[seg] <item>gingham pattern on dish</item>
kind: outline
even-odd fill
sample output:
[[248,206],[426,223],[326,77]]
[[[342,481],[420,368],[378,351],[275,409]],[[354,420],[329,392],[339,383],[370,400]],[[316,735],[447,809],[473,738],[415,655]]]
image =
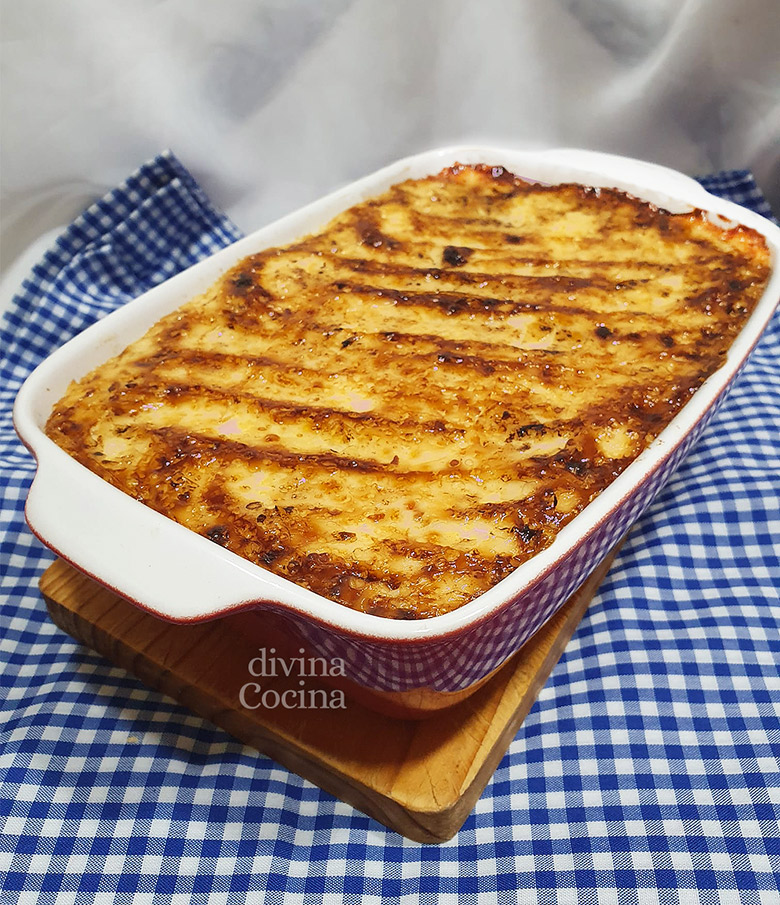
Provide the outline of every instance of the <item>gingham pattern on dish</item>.
[[[0,569],[2,573],[0,808],[0,901],[28,903],[149,902],[199,903],[284,902],[406,903],[540,902],[558,905],[693,905],[777,905],[780,901],[780,604],[778,439],[780,435],[780,320],[777,316],[704,436],[630,536],[581,625],[474,811],[455,840],[438,847],[409,842],[229,738],[71,641],[48,621],[36,581],[52,557],[25,529],[22,511],[34,464],[11,430],[10,407],[23,378],[42,357],[101,314],[238,236],[236,228],[213,208],[175,157],[166,154],[147,165],[73,224],[23,286],[0,332],[0,482]],[[749,174],[737,170],[701,180],[711,190],[768,214]]]

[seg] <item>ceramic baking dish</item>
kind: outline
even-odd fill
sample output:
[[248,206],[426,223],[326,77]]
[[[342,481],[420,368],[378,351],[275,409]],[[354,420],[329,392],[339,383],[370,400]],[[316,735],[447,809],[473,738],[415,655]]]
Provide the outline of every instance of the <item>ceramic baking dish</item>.
[[[37,368],[18,394],[14,414],[17,431],[37,460],[37,472],[27,501],[26,516],[31,529],[45,544],[90,576],[163,619],[185,622],[214,618],[244,608],[268,611],[296,650],[302,645],[319,656],[344,660],[348,678],[381,704],[397,703],[420,714],[450,704],[472,691],[517,649],[561,606],[645,509],[697,439],[771,317],[780,293],[780,230],[764,217],[708,194],[697,182],[674,171],[634,160],[579,150],[520,151],[470,146],[435,150],[399,161],[267,226],[137,298],[72,339]],[[49,413],[69,384],[123,349],[162,316],[204,290],[237,261],[264,248],[284,244],[324,226],[335,214],[405,179],[432,174],[456,162],[500,165],[523,177],[547,183],[570,182],[619,188],[676,213],[696,207],[752,228],[764,235],[772,254],[772,274],[765,293],[717,372],[711,375],[663,432],[620,476],[561,531],[554,542],[490,590],[455,611],[419,621],[392,620],[348,609],[256,566],[156,512],[109,485],[61,450],[42,432]]]

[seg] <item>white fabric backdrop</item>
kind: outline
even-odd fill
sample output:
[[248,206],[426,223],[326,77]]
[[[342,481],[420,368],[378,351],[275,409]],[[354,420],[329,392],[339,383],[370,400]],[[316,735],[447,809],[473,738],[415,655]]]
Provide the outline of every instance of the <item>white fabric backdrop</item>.
[[503,144],[584,146],[644,158],[693,174],[731,167],[751,167],[776,210],[780,208],[780,4],[776,0],[404,0],[75,0],[2,0],[2,148],[1,243],[5,294],[12,289],[45,242],[95,198],[164,147],[171,147],[213,198],[247,231],[395,158],[433,146],[477,139]]

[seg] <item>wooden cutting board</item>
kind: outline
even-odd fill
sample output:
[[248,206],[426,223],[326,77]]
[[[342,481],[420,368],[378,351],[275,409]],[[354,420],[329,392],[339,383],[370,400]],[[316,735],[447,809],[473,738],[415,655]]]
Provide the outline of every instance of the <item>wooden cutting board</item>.
[[[612,561],[614,550],[553,618],[485,684],[468,699],[425,720],[395,719],[375,712],[348,698],[344,708],[311,709],[275,707],[248,709],[240,702],[240,690],[251,678],[247,664],[258,655],[258,639],[263,639],[262,615],[242,612],[199,625],[172,625],[137,608],[59,559],[41,577],[40,587],[52,619],[61,629],[141,680],[144,684],[165,694],[297,774],[401,834],[419,842],[436,843],[452,838],[469,815],[569,640]],[[264,687],[282,691],[299,686],[298,676],[263,680]],[[308,679],[307,690],[316,686],[316,679]],[[258,703],[244,694],[244,703]]]

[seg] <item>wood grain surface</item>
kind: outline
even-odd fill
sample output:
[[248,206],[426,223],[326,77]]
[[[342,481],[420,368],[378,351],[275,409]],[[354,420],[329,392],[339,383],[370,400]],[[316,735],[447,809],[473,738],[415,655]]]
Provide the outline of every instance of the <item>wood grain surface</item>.
[[[464,701],[425,720],[397,719],[376,712],[348,697],[344,709],[264,707],[249,709],[240,703],[240,688],[254,680],[247,667],[260,648],[284,644],[277,626],[257,612],[246,612],[195,625],[170,624],[142,611],[59,559],[41,577],[40,587],[52,619],[62,630],[155,689],[165,694],[292,771],[408,838],[425,843],[444,842],[457,832],[473,808],[574,631],[612,561],[614,550],[545,626],[485,684]],[[300,676],[294,673],[291,677],[262,678],[263,690],[299,690]],[[329,688],[309,677],[305,688]]]

